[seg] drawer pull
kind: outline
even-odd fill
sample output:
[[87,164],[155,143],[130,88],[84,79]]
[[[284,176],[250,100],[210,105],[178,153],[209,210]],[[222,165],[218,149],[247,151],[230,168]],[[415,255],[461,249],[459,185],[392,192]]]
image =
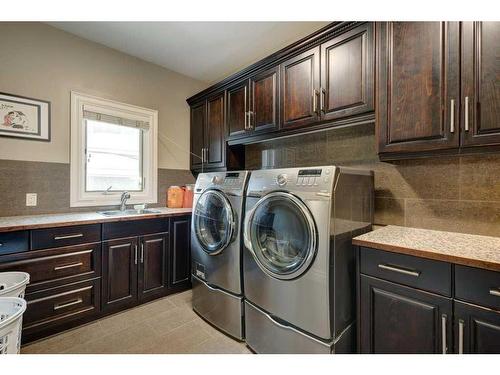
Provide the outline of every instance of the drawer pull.
[[82,297],[77,299],[73,300],[69,302],[58,304],[54,305],[54,310],[57,310],[63,308],[69,307],[74,305],[81,304],[83,301]]
[[409,270],[393,266],[384,264],[379,264],[378,267],[382,269],[400,273],[411,276],[418,277],[419,277],[421,272],[419,271],[417,271]]
[[83,262],[77,262],[79,263],[74,263],[61,266],[58,266],[54,267],[54,271],[70,268],[82,266],[83,264]]
[[489,292],[489,294],[495,296],[500,297],[500,290],[494,289],[490,289]]
[[79,238],[84,236],[83,233],[79,233],[77,234],[67,235],[59,236],[55,236],[54,239],[55,240],[71,239],[75,238]]

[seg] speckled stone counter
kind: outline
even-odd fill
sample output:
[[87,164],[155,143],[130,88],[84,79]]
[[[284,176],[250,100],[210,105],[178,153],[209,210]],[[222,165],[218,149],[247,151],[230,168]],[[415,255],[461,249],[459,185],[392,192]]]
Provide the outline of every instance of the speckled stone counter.
[[411,255],[420,257],[491,270],[500,271],[500,238],[441,231],[394,226],[387,226],[354,238],[352,244],[392,252]]
[[186,215],[192,212],[192,208],[165,208],[151,208],[159,213],[144,214],[105,216],[96,212],[73,213],[55,214],[20,216],[0,217],[0,232],[7,232],[19,230],[68,226],[74,225],[98,223],[122,221],[154,218]]

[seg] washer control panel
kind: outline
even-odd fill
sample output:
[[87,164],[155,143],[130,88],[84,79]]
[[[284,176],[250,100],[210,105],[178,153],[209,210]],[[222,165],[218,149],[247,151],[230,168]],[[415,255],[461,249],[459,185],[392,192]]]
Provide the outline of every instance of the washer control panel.
[[[298,173],[296,181],[296,186],[318,186],[318,184],[322,182],[322,178],[323,170],[321,169],[301,169]],[[327,169],[324,174],[330,173],[330,169]],[[327,182],[328,180],[324,181]]]
[[240,175],[240,173],[238,172],[227,172],[225,176],[223,182],[223,186],[224,188],[233,189],[242,189],[243,179]]

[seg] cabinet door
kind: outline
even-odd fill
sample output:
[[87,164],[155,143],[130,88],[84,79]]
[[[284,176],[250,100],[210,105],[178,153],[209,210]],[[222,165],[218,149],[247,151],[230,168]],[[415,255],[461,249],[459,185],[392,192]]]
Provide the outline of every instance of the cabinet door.
[[223,167],[225,163],[225,150],[224,127],[224,92],[207,100],[207,118],[205,148],[206,146],[206,162],[208,167]]
[[379,153],[410,153],[430,151],[438,149],[457,148],[459,144],[459,26],[458,22],[377,22],[377,88],[378,100],[376,108],[376,116]]
[[188,215],[184,217],[175,217],[171,219],[171,227],[170,231],[171,235],[171,246],[170,271],[171,276],[170,287],[177,289],[182,289],[190,287],[191,264],[190,257],[190,252],[191,248],[190,241],[190,235],[191,219]]
[[500,354],[500,312],[456,301],[454,303],[454,349],[455,353]]
[[248,79],[227,89],[226,93],[227,101],[226,121],[229,137],[235,137],[243,135],[246,133],[248,126],[249,97]]
[[191,109],[190,124],[191,134],[190,132],[191,144],[191,169],[201,166],[202,162],[202,150],[204,147],[204,130],[206,126],[206,104],[204,100],[203,102],[192,106]]
[[321,111],[323,120],[332,120],[374,111],[374,42],[373,23],[366,23],[321,45]]
[[491,145],[500,145],[500,139],[500,54],[500,22],[464,22],[462,28],[462,103],[463,108],[461,116],[463,125],[462,140],[462,146]]
[[137,237],[121,239],[103,242],[103,279],[102,302],[103,310],[118,310],[129,305],[134,304],[137,300],[137,272],[138,254]]
[[451,299],[370,277],[362,275],[360,287],[360,353],[413,354],[446,353],[451,341],[452,309]]
[[290,128],[314,124],[319,120],[319,90],[320,48],[319,46],[292,58],[282,63],[280,67],[281,85],[281,101],[280,105],[281,111],[280,121],[283,128]]
[[168,233],[161,233],[140,237],[139,262],[139,271],[138,296],[140,300],[150,299],[167,293],[168,285]]
[[260,73],[250,79],[250,96],[251,100],[250,107],[249,126],[255,131],[260,132],[278,129],[278,122],[279,84],[279,67],[277,66],[273,68]]

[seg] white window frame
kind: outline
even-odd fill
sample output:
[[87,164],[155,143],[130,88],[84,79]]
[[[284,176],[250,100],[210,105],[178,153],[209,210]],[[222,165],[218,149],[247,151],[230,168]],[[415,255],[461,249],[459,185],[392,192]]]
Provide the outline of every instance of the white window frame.
[[144,190],[139,192],[130,191],[131,198],[126,202],[131,204],[148,203],[158,203],[157,188],[158,172],[157,165],[158,161],[157,148],[158,124],[158,111],[110,100],[72,91],[71,96],[71,140],[70,163],[70,207],[103,206],[116,205],[120,203],[121,191],[105,192],[85,192],[85,179],[86,157],[85,150],[86,144],[83,114],[84,106],[93,108],[101,113],[141,121],[149,122],[149,130],[145,131],[142,137]]

